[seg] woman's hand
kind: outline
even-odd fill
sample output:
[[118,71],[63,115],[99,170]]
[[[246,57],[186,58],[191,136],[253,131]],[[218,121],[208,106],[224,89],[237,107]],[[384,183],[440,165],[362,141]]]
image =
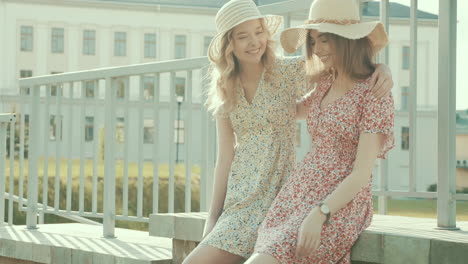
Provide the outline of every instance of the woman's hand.
[[315,207],[312,211],[303,221],[299,230],[297,247],[296,250],[296,256],[300,258],[308,256],[316,250],[318,249],[321,241],[321,233],[323,225],[326,219],[325,215],[319,212],[318,207]]
[[212,231],[216,224],[218,219],[213,217],[209,217],[206,221],[203,233],[203,238],[204,238]]
[[374,73],[373,73],[371,78],[370,85],[372,88],[372,95],[377,98],[380,98],[386,96],[390,93],[392,88],[394,84],[392,79],[392,75],[390,70],[389,67],[384,64],[377,64]]

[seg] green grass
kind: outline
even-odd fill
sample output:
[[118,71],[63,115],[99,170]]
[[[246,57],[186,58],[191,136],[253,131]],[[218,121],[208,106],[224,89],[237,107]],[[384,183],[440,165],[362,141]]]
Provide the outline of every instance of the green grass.
[[[437,201],[433,199],[393,199],[388,202],[388,215],[394,215],[429,218],[435,218],[437,214]],[[144,195],[143,202],[143,215],[147,216],[152,213],[153,187],[153,163],[144,161],[142,170]],[[183,212],[185,208],[185,167],[182,163],[175,166],[175,212]],[[159,212],[168,212],[168,188],[169,168],[167,164],[158,165],[159,183]],[[130,163],[128,171],[129,179],[129,215],[136,215],[137,207],[138,163]],[[92,207],[93,160],[86,160],[84,173],[85,191],[84,199],[85,211],[91,211]],[[80,161],[76,159],[71,162],[72,194],[72,210],[78,210],[79,200]],[[200,194],[199,189],[201,168],[192,166],[192,178],[191,185],[192,201],[191,205],[192,211],[199,211],[199,204]],[[116,214],[122,214],[123,180],[123,161],[118,161],[116,167]],[[60,209],[66,209],[66,183],[68,179],[68,161],[63,158],[60,162]],[[54,206],[56,160],[51,158],[48,162],[48,206]],[[100,160],[97,167],[98,191],[98,211],[102,213],[102,201],[104,165]],[[468,201],[457,201],[457,221],[468,221]],[[141,223],[117,221],[116,226],[118,227],[142,230],[148,230],[147,224]],[[39,201],[42,201],[43,180],[44,172],[44,159],[40,159],[39,172]],[[45,223],[54,223],[71,222],[66,219],[52,215],[46,214]],[[15,208],[15,224],[25,224],[25,214]],[[15,194],[18,194],[19,168],[19,162],[15,161],[14,169],[15,181]],[[25,159],[24,170],[24,194],[27,194],[28,163]],[[5,171],[7,193],[9,186],[10,164],[7,159]],[[377,198],[374,198],[374,212],[377,213]],[[101,219],[92,219],[98,221]]]
[[[143,187],[143,205],[142,210],[143,216],[147,217],[152,212],[153,204],[153,164],[150,162],[145,162],[142,169]],[[181,212],[185,211],[185,175],[186,169],[184,164],[177,164],[174,169],[175,194],[174,209],[175,212]],[[130,216],[135,216],[137,212],[138,174],[138,163],[129,163],[128,173],[129,177],[128,182],[128,212]],[[168,212],[168,201],[169,167],[166,163],[158,166],[159,186],[158,192],[159,206],[159,212],[163,213]],[[92,210],[92,199],[93,165],[92,160],[86,160],[83,174],[84,186],[84,210],[88,212]],[[79,210],[80,167],[80,160],[73,160],[71,164],[72,196],[71,210],[75,211]],[[59,205],[60,209],[66,209],[68,173],[68,164],[67,160],[63,159],[59,163],[60,169],[59,177],[60,181],[59,196]],[[199,206],[200,195],[199,190],[201,169],[197,166],[192,167],[191,188],[192,201],[191,206],[192,211],[199,211],[200,205]],[[122,161],[118,161],[116,165],[116,213],[121,215],[123,200],[123,183],[124,167]],[[48,159],[48,191],[47,196],[49,206],[55,206],[54,202],[55,192],[55,177],[56,161],[53,159]],[[104,169],[104,165],[101,160],[97,167],[98,212],[102,212]],[[44,159],[40,159],[38,192],[39,194],[39,202],[43,202],[42,195],[44,176]],[[142,230],[147,230],[147,224],[143,223],[127,222],[118,221],[116,226],[121,227]],[[54,223],[69,222],[69,220],[53,215],[46,215],[45,223]],[[15,161],[14,169],[15,181],[15,188],[14,193],[18,195],[19,171],[19,161]],[[14,224],[25,224],[25,216],[23,212],[18,212],[15,207],[15,211]],[[28,164],[25,159],[24,170],[24,197],[27,193],[27,186]],[[6,177],[6,188],[8,193],[10,169],[8,160],[5,173]]]
[[[437,218],[437,199],[391,199],[388,203],[388,215],[394,215],[414,217],[425,218]],[[456,207],[457,217],[457,221],[468,221],[468,201],[457,201]],[[376,197],[374,197],[374,213],[378,213],[378,202]]]

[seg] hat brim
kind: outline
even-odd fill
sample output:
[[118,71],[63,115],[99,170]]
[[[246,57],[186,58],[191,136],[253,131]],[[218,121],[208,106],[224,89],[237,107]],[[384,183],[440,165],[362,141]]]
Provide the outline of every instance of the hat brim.
[[211,41],[209,46],[207,52],[209,56],[207,57],[217,57],[220,52],[222,43],[221,42],[223,36],[230,30],[236,26],[250,20],[259,19],[264,19],[266,26],[272,37],[278,32],[281,27],[282,29],[283,21],[283,17],[276,15],[260,15],[262,16],[251,17],[244,19],[233,25],[231,29],[223,31],[224,32],[219,32],[215,35]]
[[293,53],[305,43],[308,31],[311,29],[326,33],[330,33],[338,35],[348,39],[358,39],[368,37],[375,53],[381,50],[388,42],[388,37],[382,23],[377,21],[361,23],[356,24],[342,25],[330,23],[306,24],[287,29],[281,33],[280,41],[284,50],[289,53]]

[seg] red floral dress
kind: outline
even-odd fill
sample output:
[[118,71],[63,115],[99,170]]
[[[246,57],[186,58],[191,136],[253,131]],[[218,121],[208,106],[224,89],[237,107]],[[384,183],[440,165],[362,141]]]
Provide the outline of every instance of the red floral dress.
[[372,176],[367,185],[343,208],[332,216],[328,224],[323,225],[321,236],[321,243],[318,251],[308,257],[298,259],[295,255],[299,228],[304,219],[311,211],[315,207],[336,189],[339,184],[351,173],[356,156],[360,133],[381,133],[386,135],[385,143],[378,157],[384,159],[386,154],[393,146],[394,105],[392,95],[379,99],[375,99],[370,95],[369,79],[358,83],[343,96],[320,109],[320,103],[333,82],[331,75],[322,78],[315,92],[305,102],[310,108],[307,118],[308,131],[312,137],[312,147],[278,194],[258,232],[258,238],[255,248],[255,253],[264,253],[272,255],[283,264],[316,263],[351,263],[350,256],[350,249],[362,231],[370,225],[373,211],[372,202]]

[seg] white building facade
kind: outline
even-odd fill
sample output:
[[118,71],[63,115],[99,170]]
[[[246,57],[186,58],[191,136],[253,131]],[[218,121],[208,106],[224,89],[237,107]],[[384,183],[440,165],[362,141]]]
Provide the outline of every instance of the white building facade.
[[[8,112],[22,106],[18,84],[18,78],[151,62],[204,56],[211,38],[215,33],[214,17],[219,6],[218,1],[210,7],[194,7],[125,1],[98,1],[2,0],[0,4],[0,111]],[[418,35],[418,115],[416,143],[418,188],[424,190],[431,184],[436,182],[437,137],[436,130],[438,37],[437,16],[421,12]],[[409,81],[409,20],[403,13],[402,17],[390,18],[389,66],[392,70],[395,85],[393,91],[396,105],[395,148],[389,155],[390,189],[406,189],[408,185],[409,149],[408,93]],[[77,128],[66,123],[62,124],[63,139],[56,138],[58,124],[51,108],[50,120],[41,123],[50,126],[49,135],[42,135],[52,151],[57,140],[62,140],[70,144],[80,144],[72,138],[83,133],[89,154],[96,147],[104,124],[98,113],[102,111],[103,104],[93,98],[99,97],[99,83],[84,83],[84,98],[91,98],[86,114],[85,127]],[[150,100],[155,96],[159,96],[161,103],[160,124],[153,124],[149,119],[145,120],[144,139],[149,144],[155,140],[159,140],[161,150],[166,149],[168,143],[162,139],[154,139],[150,136],[152,129],[160,129],[160,134],[171,133],[172,128],[168,118],[168,107],[163,103],[169,100],[168,78],[161,76],[160,84],[160,94],[154,96],[154,76],[145,76],[144,98]],[[185,132],[183,123],[175,124],[176,144],[183,144],[188,136],[196,139],[201,130],[199,120],[192,120],[193,130]],[[310,141],[303,121],[298,126],[297,150],[298,160],[307,153]],[[128,138],[132,139],[137,131],[133,130],[136,111],[130,112],[126,121],[122,112],[116,122],[122,134],[124,125],[129,125]],[[203,111],[201,81],[203,77],[201,72],[197,77],[199,85],[193,85],[193,101],[198,104],[193,111]],[[122,88],[129,87],[131,101],[137,100],[139,80],[125,79],[117,82]],[[177,93],[183,97],[186,84],[186,73],[178,73],[176,80]],[[79,114],[74,112],[71,102],[63,112],[67,120],[79,119]],[[305,10],[302,14],[292,14],[292,25],[303,23],[307,15]],[[378,9],[378,2],[370,2],[362,14],[373,16],[372,10]],[[192,157],[197,157],[203,146],[195,139]],[[137,148],[129,150],[129,157],[138,158]],[[151,147],[145,150],[144,159],[151,159]],[[184,117],[186,110],[181,102],[180,120]],[[409,8],[399,5],[394,10],[407,10],[409,15]],[[160,152],[162,162],[167,161],[164,151]],[[151,113],[151,103],[145,110]],[[181,159],[186,155],[181,147]],[[56,88],[51,87],[52,99]],[[124,101],[127,94],[122,92],[121,96]],[[377,19],[366,15],[365,19]],[[81,97],[78,91],[75,97]],[[82,130],[75,135],[75,130]],[[123,148],[118,151],[123,155]]]

